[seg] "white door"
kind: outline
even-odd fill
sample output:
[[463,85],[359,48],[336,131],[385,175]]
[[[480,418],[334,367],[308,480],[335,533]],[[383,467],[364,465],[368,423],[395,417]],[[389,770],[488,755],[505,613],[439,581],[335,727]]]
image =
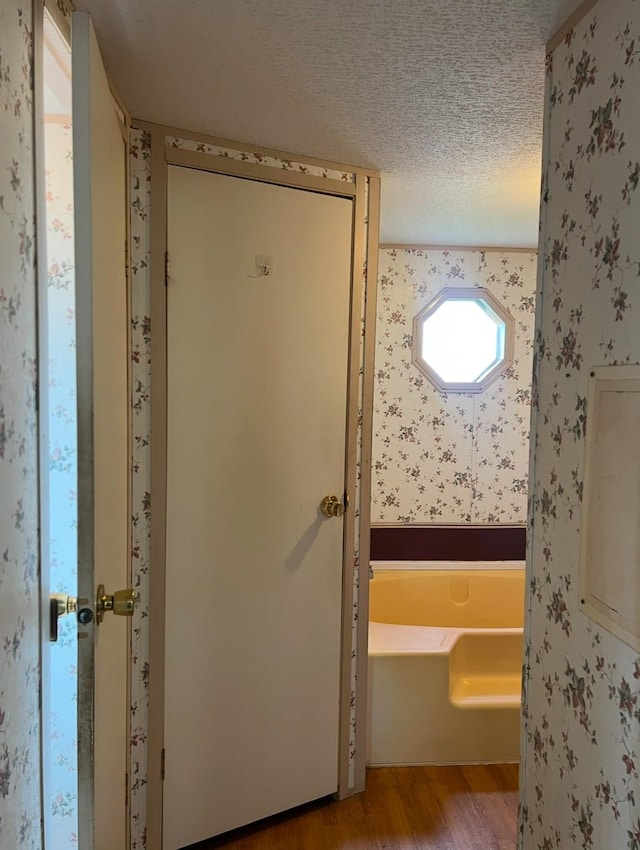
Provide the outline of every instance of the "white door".
[[74,12],[72,23],[72,55],[77,338],[78,458],[78,594],[90,601],[82,606],[95,611],[94,623],[78,628],[88,636],[79,641],[78,699],[79,817],[79,850],[125,850],[127,823],[126,810],[128,621],[108,611],[102,624],[97,626],[96,591],[102,583],[108,595],[127,587],[129,543],[128,359],[127,292],[125,253],[126,231],[126,148],[89,15]]
[[177,167],[168,167],[168,429],[164,849],[173,850],[337,791],[343,519],[324,517],[319,508],[323,497],[344,495],[348,333],[350,303],[352,200]]

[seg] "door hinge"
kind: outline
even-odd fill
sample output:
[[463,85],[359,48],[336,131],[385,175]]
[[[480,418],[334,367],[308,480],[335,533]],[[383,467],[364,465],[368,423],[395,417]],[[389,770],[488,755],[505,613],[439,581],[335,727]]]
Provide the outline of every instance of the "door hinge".
[[165,254],[165,286],[168,286],[169,266],[169,258],[168,251],[166,251]]
[[164,782],[165,776],[165,760],[166,752],[164,748],[163,748],[161,752],[161,778]]
[[129,803],[129,774],[125,772],[125,805],[126,809],[128,809]]
[[125,240],[124,247],[125,272],[126,280],[129,281],[130,277],[130,272],[129,249],[129,245],[128,240]]

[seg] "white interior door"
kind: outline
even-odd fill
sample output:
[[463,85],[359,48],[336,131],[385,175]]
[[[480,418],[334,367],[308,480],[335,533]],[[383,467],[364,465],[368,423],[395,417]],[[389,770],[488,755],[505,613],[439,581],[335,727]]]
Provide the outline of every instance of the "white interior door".
[[[97,587],[104,583],[108,595],[127,586],[129,525],[128,472],[128,358],[127,293],[125,251],[126,234],[125,147],[118,118],[89,15],[74,12],[72,24],[72,56],[77,325],[78,461],[78,527],[79,596],[90,600],[86,607],[94,609]],[[108,612],[103,623],[79,627],[87,636],[79,641],[79,850],[124,850],[126,841],[127,689],[128,650],[127,621]]]
[[[164,831],[164,850],[173,850],[337,791],[343,519],[323,517],[318,508],[324,496],[344,492],[347,373],[351,267],[352,200],[183,168],[168,167],[168,459]],[[256,257],[268,257],[269,275],[256,274]]]

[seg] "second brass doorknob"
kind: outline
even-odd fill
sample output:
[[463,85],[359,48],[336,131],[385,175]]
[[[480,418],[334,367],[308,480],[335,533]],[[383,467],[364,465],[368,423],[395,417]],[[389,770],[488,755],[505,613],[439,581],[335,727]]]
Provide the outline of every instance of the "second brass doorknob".
[[100,584],[97,590],[96,609],[96,617],[99,625],[103,622],[105,612],[110,611],[117,615],[124,616],[132,616],[135,607],[139,597],[138,592],[130,588],[116,591],[113,595],[106,594],[104,585]]
[[345,513],[345,505],[334,495],[330,495],[323,498],[320,507],[321,513],[328,518],[339,518]]

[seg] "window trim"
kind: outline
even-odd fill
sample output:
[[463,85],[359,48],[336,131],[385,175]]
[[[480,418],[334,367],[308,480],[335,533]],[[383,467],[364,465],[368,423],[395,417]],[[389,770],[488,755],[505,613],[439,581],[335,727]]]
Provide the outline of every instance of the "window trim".
[[[494,381],[509,368],[513,361],[515,334],[515,321],[509,312],[488,289],[481,287],[444,287],[413,319],[412,364],[442,393],[481,393]],[[447,382],[422,358],[424,323],[444,303],[451,300],[483,300],[504,323],[504,357],[485,372],[477,382]]]

